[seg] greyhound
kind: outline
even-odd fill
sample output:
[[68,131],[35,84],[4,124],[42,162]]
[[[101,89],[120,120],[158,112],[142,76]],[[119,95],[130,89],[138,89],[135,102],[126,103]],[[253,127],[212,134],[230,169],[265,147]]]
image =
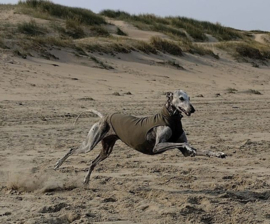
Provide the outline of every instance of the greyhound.
[[[100,154],[93,161],[90,166],[87,174],[84,180],[84,184],[89,184],[90,176],[93,170],[98,164],[109,156],[113,149],[115,142],[119,139],[121,140],[129,146],[142,153],[150,155],[156,155],[175,148],[179,149],[185,157],[188,156],[203,156],[224,158],[228,155],[222,152],[202,151],[194,148],[189,145],[186,135],[182,127],[181,120],[183,116],[182,113],[189,116],[196,111],[190,102],[190,97],[182,90],[176,90],[175,92],[166,92],[167,102],[163,107],[161,112],[153,116],[141,118],[119,114],[113,114],[108,116],[104,116],[99,112],[95,110],[88,110],[98,115],[101,119],[91,127],[86,139],[81,145],[81,147],[71,148],[68,153],[57,162],[54,169],[58,169],[69,156],[83,152],[87,152],[92,151],[97,144],[101,141],[102,147]],[[80,114],[76,120],[79,118]]]

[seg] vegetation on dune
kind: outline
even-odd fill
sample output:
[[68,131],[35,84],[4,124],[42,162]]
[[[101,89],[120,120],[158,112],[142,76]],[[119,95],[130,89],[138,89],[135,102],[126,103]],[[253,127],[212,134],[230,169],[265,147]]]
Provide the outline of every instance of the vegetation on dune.
[[183,52],[181,48],[177,43],[170,41],[162,39],[159,37],[152,37],[150,40],[150,45],[151,45],[156,49],[162,52],[167,53],[174,55],[182,56],[183,55],[182,51]]
[[[211,48],[216,47],[230,52],[238,61],[247,61],[253,63],[253,67],[258,67],[257,60],[264,61],[270,59],[270,52],[269,48],[270,36],[266,31],[263,36],[265,44],[261,44],[253,40],[254,38],[254,33],[261,33],[260,31],[248,32],[241,31],[208,22],[200,21],[183,17],[161,17],[150,14],[134,15],[121,11],[105,10],[98,14],[86,9],[63,6],[46,0],[24,0],[15,5],[0,5],[0,11],[13,9],[17,13],[29,15],[30,20],[22,21],[18,24],[4,21],[0,26],[0,48],[13,50],[18,55],[23,56],[32,54],[29,52],[39,52],[41,56],[48,58],[55,58],[49,53],[48,48],[55,46],[61,48],[66,47],[74,49],[77,55],[88,57],[90,52],[97,52],[115,55],[117,53],[129,53],[133,51],[139,51],[148,54],[157,54],[161,52],[177,56],[182,56],[184,52],[201,55],[209,55],[217,59],[220,57],[207,48],[208,34],[223,42],[211,44]],[[146,41],[135,40],[131,38],[117,26],[112,28],[113,25],[106,22],[106,17],[127,21],[142,30],[153,31],[159,32],[167,35],[167,39],[155,36]]]
[[46,28],[41,26],[37,24],[35,20],[32,19],[30,22],[26,22],[20,23],[18,25],[18,32],[19,32],[30,35],[34,36],[43,35],[45,34],[47,30]]
[[101,16],[98,15],[94,13],[90,10],[79,8],[63,6],[64,5],[55,4],[49,1],[39,0],[26,0],[24,1],[19,1],[18,5],[22,7],[32,8],[33,9],[37,12],[42,13],[40,14],[45,14],[63,19],[71,19],[83,24],[90,25],[95,25],[106,24],[105,19]]
[[270,50],[267,46],[254,41],[247,41],[245,42],[226,42],[218,44],[216,46],[224,50],[228,51],[234,56],[236,60],[241,61],[247,61],[248,59],[255,60],[265,61],[270,59]]
[[230,28],[225,27],[219,24],[215,24],[208,22],[202,22],[197,20],[184,17],[159,17],[151,14],[131,15],[128,13],[121,11],[107,10],[103,10],[100,14],[108,17],[127,21],[131,23],[141,29],[161,32],[174,37],[183,39],[187,38],[185,32],[189,34],[195,41],[206,41],[208,40],[205,33],[211,34],[219,40],[224,40],[222,41],[230,40],[243,39],[241,32]]

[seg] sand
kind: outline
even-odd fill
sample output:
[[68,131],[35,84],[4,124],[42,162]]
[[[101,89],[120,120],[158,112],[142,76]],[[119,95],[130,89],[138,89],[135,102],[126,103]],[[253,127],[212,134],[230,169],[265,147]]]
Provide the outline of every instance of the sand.
[[[219,51],[220,60],[207,56],[203,57],[187,54],[183,57],[175,57],[163,54],[155,55],[147,55],[136,52],[111,56],[95,54],[98,59],[115,68],[110,70],[102,69],[92,61],[75,58],[70,51],[52,49],[52,53],[61,59],[55,61],[31,57],[24,59],[12,56],[9,52],[0,49],[0,140],[0,223],[166,223],[270,223],[270,152],[270,69],[264,65],[254,69],[250,63],[238,63],[224,52]],[[94,108],[104,114],[116,111],[137,116],[150,115],[158,112],[166,100],[164,92],[183,88],[189,95],[197,112],[190,117],[184,117],[182,121],[190,143],[195,148],[222,151],[229,155],[226,159],[199,157],[185,157],[176,149],[157,156],[147,156],[133,150],[118,140],[109,158],[97,166],[92,175],[89,186],[82,186],[83,179],[91,162],[99,153],[101,144],[90,153],[70,157],[57,172],[53,170],[54,165],[71,147],[80,145],[92,124],[99,119],[92,114],[83,115],[75,127],[73,123],[77,115],[86,109]],[[165,62],[174,60],[185,69],[178,69]],[[251,94],[250,89],[260,91],[261,95]],[[236,89],[235,93],[230,93],[227,88]]]

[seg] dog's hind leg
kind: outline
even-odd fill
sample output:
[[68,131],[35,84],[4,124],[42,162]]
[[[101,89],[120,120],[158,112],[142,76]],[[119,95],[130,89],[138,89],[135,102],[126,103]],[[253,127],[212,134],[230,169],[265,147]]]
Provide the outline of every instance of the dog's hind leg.
[[74,155],[72,154],[85,153],[91,151],[107,133],[109,129],[107,122],[103,119],[93,125],[89,131],[89,132],[86,139],[81,145],[80,147],[76,148],[71,148],[69,151],[65,156],[58,160],[54,168],[55,170],[59,168],[69,156]]
[[113,136],[109,136],[103,139],[102,140],[102,148],[100,153],[94,160],[91,164],[88,171],[87,175],[86,175],[84,180],[84,184],[88,184],[90,179],[90,176],[92,172],[96,166],[97,165],[102,161],[106,159],[111,153],[113,149],[113,147],[115,143],[118,138],[117,136],[111,135]]

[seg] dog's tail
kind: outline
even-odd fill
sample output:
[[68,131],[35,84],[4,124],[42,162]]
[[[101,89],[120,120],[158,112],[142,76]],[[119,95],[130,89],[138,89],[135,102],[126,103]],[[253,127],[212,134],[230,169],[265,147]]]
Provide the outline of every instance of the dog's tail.
[[103,114],[94,109],[90,109],[85,111],[84,111],[79,114],[76,119],[74,123],[74,127],[75,126],[78,120],[81,115],[87,112],[91,112],[97,115],[101,118],[105,117],[104,116]]

